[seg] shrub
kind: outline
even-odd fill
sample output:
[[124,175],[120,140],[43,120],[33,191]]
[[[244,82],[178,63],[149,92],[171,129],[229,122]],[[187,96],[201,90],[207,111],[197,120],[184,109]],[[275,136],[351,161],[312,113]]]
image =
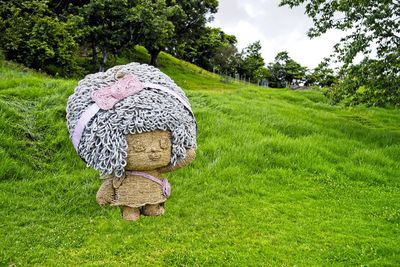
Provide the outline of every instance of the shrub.
[[1,34],[2,48],[7,59],[14,60],[30,67],[41,70],[53,69],[48,67],[52,65],[60,66],[62,70],[61,75],[70,76],[74,73],[79,70],[76,61],[76,57],[78,46],[76,35],[76,24],[71,20],[62,21],[58,18],[50,13],[47,7],[43,2],[38,1],[34,1],[28,4],[14,5],[9,5],[9,12],[8,16],[4,16],[4,12],[8,10],[2,10],[2,19],[4,19],[1,27],[5,31]]

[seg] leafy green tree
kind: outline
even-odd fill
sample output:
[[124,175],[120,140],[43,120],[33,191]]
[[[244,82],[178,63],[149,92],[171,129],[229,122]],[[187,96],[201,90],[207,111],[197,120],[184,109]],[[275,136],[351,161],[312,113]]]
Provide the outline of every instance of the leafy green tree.
[[228,45],[215,48],[215,52],[210,61],[212,66],[218,71],[225,74],[231,75],[235,75],[237,72],[238,67],[241,61],[240,55],[235,45],[231,44],[228,44]]
[[285,79],[288,83],[288,84],[292,85],[295,83],[299,81],[303,81],[305,79],[307,68],[301,65],[292,59],[290,59],[286,64],[284,67],[285,71]]
[[217,13],[218,4],[218,0],[167,0],[167,5],[170,6],[179,5],[182,11],[182,12],[174,14],[171,18],[175,28],[175,35],[171,38],[167,48],[168,51],[179,58],[193,62],[197,55],[197,50],[199,47],[198,40],[209,33],[209,29],[205,25],[213,19],[212,14]]
[[261,67],[265,66],[264,60],[261,54],[261,51],[262,47],[260,41],[255,41],[257,42],[252,43],[242,50],[242,57],[243,59],[241,64],[239,68],[239,74],[244,75],[249,78],[254,82],[258,81],[257,80],[255,76],[255,72]]
[[330,66],[330,59],[328,58],[323,58],[325,59],[318,64],[318,65],[308,77],[307,82],[308,85],[313,85],[313,84],[317,85],[321,87],[330,87],[338,82],[338,78],[334,71]]
[[292,59],[286,51],[278,53],[275,58],[274,62],[269,64],[268,68],[271,76],[270,81],[270,85],[273,87],[281,88],[293,85],[295,81],[301,81],[305,80],[307,68],[301,65]]
[[85,35],[84,42],[90,44],[92,52],[92,58],[93,70],[97,70],[98,60],[98,49],[101,53],[100,71],[104,70],[109,54],[117,55],[123,48],[132,47],[136,42],[137,23],[132,23],[133,17],[135,14],[133,11],[133,4],[131,1],[121,0],[91,0],[90,2],[78,10],[83,19],[82,27],[84,28]]
[[157,64],[157,58],[160,52],[164,50],[171,39],[175,34],[175,27],[171,19],[177,14],[182,14],[181,6],[171,4],[168,6],[165,0],[139,0],[133,10],[132,14],[133,22],[137,25],[138,30],[136,36],[138,39],[138,43],[145,46],[151,56],[150,64],[156,66]]
[[[347,77],[352,77],[364,82],[366,84],[350,83],[354,86],[363,86],[365,92],[375,92],[379,87],[386,92],[378,95],[394,94],[389,97],[385,97],[380,101],[364,99],[364,103],[376,105],[386,103],[400,105],[400,102],[392,102],[399,98],[395,97],[399,92],[395,85],[400,83],[400,78],[398,74],[400,71],[399,63],[400,59],[400,2],[396,0],[345,1],[337,0],[323,0],[319,1],[305,0],[281,0],[280,5],[286,5],[290,7],[298,6],[304,4],[306,8],[306,14],[313,19],[314,24],[307,34],[311,37],[314,37],[322,35],[331,29],[336,29],[344,31],[348,33],[335,47],[336,57],[345,64],[342,69],[343,77],[348,81]],[[366,74],[359,71],[374,71],[379,70],[384,71],[373,80],[369,79],[364,79]],[[348,84],[341,83],[337,86],[344,86],[338,91],[348,90],[348,97],[358,91],[359,88],[350,88]],[[366,59],[359,65],[353,63],[356,56],[361,53],[365,55]],[[369,60],[371,54],[376,54],[377,60]],[[384,86],[392,86],[387,93]],[[357,74],[362,76],[359,77],[353,76]]]
[[275,61],[268,64],[268,69],[270,73],[269,86],[275,88],[283,88],[287,86],[285,79],[285,73],[284,68],[280,63]]
[[222,73],[234,74],[237,66],[237,62],[238,52],[236,46],[237,41],[235,36],[227,34],[218,28],[207,27],[201,37],[195,40],[190,47],[186,45],[187,53],[181,57],[191,62],[208,70],[215,70]]
[[264,80],[267,80],[271,78],[271,74],[268,68],[264,67],[259,67],[254,73],[254,79],[259,83]]

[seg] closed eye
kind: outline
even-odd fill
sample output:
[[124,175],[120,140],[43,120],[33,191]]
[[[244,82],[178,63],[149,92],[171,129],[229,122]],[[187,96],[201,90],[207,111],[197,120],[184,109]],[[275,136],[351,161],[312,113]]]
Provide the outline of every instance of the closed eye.
[[160,148],[165,149],[167,149],[169,144],[168,140],[169,141],[170,140],[164,139],[162,139],[158,142],[160,142]]

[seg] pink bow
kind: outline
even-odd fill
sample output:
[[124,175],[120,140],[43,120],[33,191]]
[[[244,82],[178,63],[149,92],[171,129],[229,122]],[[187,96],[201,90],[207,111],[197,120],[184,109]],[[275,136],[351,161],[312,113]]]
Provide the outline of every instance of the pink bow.
[[139,92],[144,88],[142,84],[136,76],[132,75],[126,75],[117,81],[113,84],[107,87],[102,88],[96,91],[93,91],[91,95],[92,98],[101,109],[106,110],[112,109],[114,105],[121,100],[127,97],[135,94]]

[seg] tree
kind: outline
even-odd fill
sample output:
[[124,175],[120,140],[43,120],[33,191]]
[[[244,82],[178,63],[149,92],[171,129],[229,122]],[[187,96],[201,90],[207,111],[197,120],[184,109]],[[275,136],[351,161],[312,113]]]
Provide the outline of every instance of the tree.
[[[182,12],[180,13],[175,13],[171,18],[175,28],[175,35],[170,40],[167,49],[170,53],[180,58],[191,61],[192,52],[196,53],[196,49],[198,46],[197,41],[205,35],[208,31],[206,24],[214,18],[211,15],[217,12],[218,0],[193,0],[189,1],[185,0],[167,0],[167,6],[180,5]],[[189,55],[189,58],[186,56]]]
[[[304,4],[306,8],[306,14],[313,19],[314,24],[307,34],[312,38],[321,35],[332,29],[336,29],[348,32],[348,35],[343,38],[339,43],[335,45],[335,54],[338,60],[344,63],[342,69],[343,77],[349,77],[346,72],[352,75],[361,74],[354,69],[369,71],[381,70],[382,74],[378,76],[376,80],[363,79],[365,91],[374,91],[378,88],[383,88],[383,85],[394,85],[399,84],[400,78],[398,74],[400,70],[400,2],[396,0],[345,1],[335,0],[323,0],[319,1],[305,0],[281,0],[280,5],[286,5],[290,7],[298,6]],[[400,105],[400,102],[395,103],[396,96],[399,92],[396,86],[390,89],[392,96],[383,100],[378,103],[386,103]],[[365,60],[359,65],[353,63],[356,56],[361,53],[365,55]],[[346,85],[348,92],[357,92],[358,88],[350,88]],[[365,98],[365,103],[374,104],[378,104],[377,100],[370,102]],[[371,54],[375,54],[377,58],[371,61]],[[355,86],[359,86],[359,83],[351,83]],[[393,79],[398,81],[392,84]],[[343,86],[342,82],[339,86]]]
[[210,71],[215,70],[219,72],[235,74],[235,72],[238,52],[236,46],[237,41],[236,36],[227,34],[218,28],[207,27],[204,31],[201,37],[193,41],[191,45],[184,48],[188,51],[182,57],[182,58],[193,63]]
[[228,45],[215,48],[215,52],[213,56],[211,57],[210,62],[213,67],[214,68],[221,73],[224,73],[229,75],[233,75],[237,74],[237,70],[241,60],[240,55],[235,45],[231,44],[228,44]]
[[278,53],[275,58],[274,62],[269,64],[268,68],[270,72],[271,78],[270,84],[273,87],[281,88],[293,85],[296,82],[305,80],[307,68],[302,66],[291,58],[288,53],[288,52],[284,51]]
[[288,83],[290,85],[294,85],[294,84],[304,80],[305,78],[306,73],[307,69],[306,67],[302,66],[298,63],[292,59],[290,59],[286,64],[284,67],[285,73],[285,79]]
[[269,70],[266,67],[262,66],[263,67],[259,67],[254,73],[254,78],[257,82],[258,84],[262,81],[263,81],[267,80],[271,78],[271,74]]
[[280,63],[276,62],[272,62],[268,64],[268,69],[270,73],[269,86],[275,88],[283,88],[287,86],[285,79],[285,73],[284,68]]
[[239,68],[239,74],[244,75],[249,78],[254,82],[258,81],[257,80],[255,76],[255,72],[261,67],[265,66],[264,60],[261,54],[261,51],[262,47],[260,41],[256,41],[256,42],[250,44],[245,48],[243,49],[242,53],[242,57],[243,59],[241,64]]
[[183,13],[180,6],[171,4],[168,7],[164,0],[139,0],[132,13],[133,22],[139,26],[137,34],[138,42],[146,47],[151,57],[150,64],[156,67],[157,63],[157,58],[160,52],[164,50],[168,43],[175,33],[175,28],[171,19],[174,15]]
[[98,60],[97,50],[100,50],[102,58],[99,69],[103,71],[107,62],[109,54],[118,54],[121,49],[132,46],[136,43],[136,34],[138,25],[132,22],[132,17],[134,14],[132,8],[131,1],[119,0],[93,0],[78,10],[83,19],[82,27],[84,28],[85,34],[84,42],[89,43],[92,51],[92,63],[94,72],[97,68]]
[[330,87],[337,83],[338,79],[333,69],[329,66],[330,62],[330,58],[323,58],[325,59],[318,64],[318,65],[309,76],[308,79],[307,83],[308,85],[315,84],[321,87]]

